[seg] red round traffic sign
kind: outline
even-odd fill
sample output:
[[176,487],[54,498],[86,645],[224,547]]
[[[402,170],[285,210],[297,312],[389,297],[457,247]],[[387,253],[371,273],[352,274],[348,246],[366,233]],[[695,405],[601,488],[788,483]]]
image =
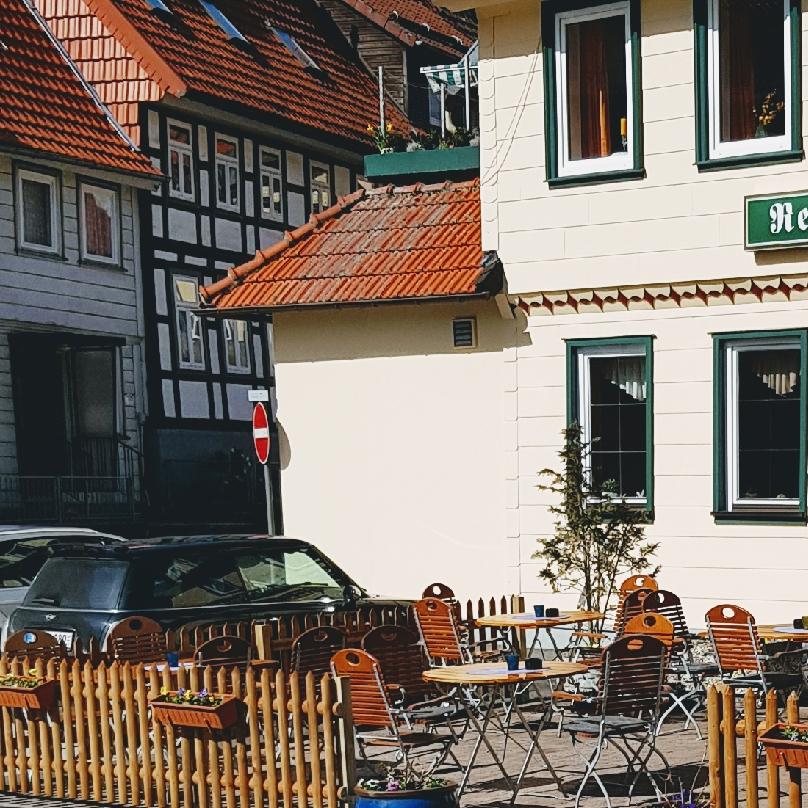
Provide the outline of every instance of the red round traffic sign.
[[267,412],[262,402],[256,403],[253,411],[252,422],[254,448],[258,459],[260,463],[266,464],[268,460],[270,448],[270,443],[269,426]]

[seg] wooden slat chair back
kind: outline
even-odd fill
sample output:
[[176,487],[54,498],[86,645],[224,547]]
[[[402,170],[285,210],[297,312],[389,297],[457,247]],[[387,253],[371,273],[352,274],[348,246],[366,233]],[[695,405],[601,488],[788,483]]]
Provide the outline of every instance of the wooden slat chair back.
[[107,639],[107,650],[112,659],[120,661],[139,662],[151,662],[165,659],[167,648],[165,632],[160,624],[149,618],[141,616],[131,616],[120,621],[113,626]]
[[45,660],[54,659],[59,660],[69,658],[69,653],[65,646],[52,635],[44,630],[34,629],[23,629],[10,635],[5,642],[4,651],[10,657],[27,657],[31,659],[40,659]]
[[760,655],[761,647],[753,615],[741,607],[729,604],[719,604],[708,611],[705,616],[709,636],[714,648],[717,660],[722,674],[746,671],[762,672]]
[[381,667],[376,659],[365,651],[358,649],[344,649],[336,652],[331,659],[331,670],[335,676],[344,676],[349,679],[353,722],[356,726],[367,729],[389,729],[395,731],[397,726],[391,711]]
[[251,657],[251,643],[240,637],[232,635],[222,635],[211,639],[197,646],[194,656],[197,663],[201,665],[235,667],[246,668],[249,664]]
[[680,597],[671,591],[661,589],[653,591],[646,596],[643,605],[644,612],[653,612],[667,617],[673,625],[675,637],[686,640],[690,638],[690,635]]
[[633,618],[643,613],[644,607],[644,602],[647,597],[654,590],[646,588],[640,588],[628,592],[621,603],[621,606],[615,619],[615,632],[618,637],[626,632],[626,624]]
[[651,576],[639,574],[635,574],[630,576],[621,582],[618,594],[618,599],[614,619],[614,625],[615,631],[619,634],[621,628],[627,619],[624,615],[624,605],[627,598],[631,593],[638,590],[653,591],[658,589],[658,585],[655,579]]
[[656,637],[648,635],[627,635],[612,643],[604,653],[602,703],[603,715],[640,716],[650,716],[655,720],[658,715],[666,662],[668,652],[664,643]]
[[460,640],[460,633],[454,610],[451,605],[437,598],[427,597],[416,602],[413,607],[417,625],[427,654],[432,663],[441,662],[461,663],[471,661],[470,654],[464,650]]
[[309,672],[313,672],[316,677],[320,677],[331,669],[331,659],[335,652],[347,647],[347,637],[344,631],[334,626],[325,625],[312,627],[298,635],[293,642],[291,650],[291,659],[292,671],[304,676]]
[[639,635],[654,637],[663,643],[668,652],[673,648],[675,637],[674,625],[666,616],[653,612],[643,612],[628,620],[625,627],[624,636]]
[[436,582],[427,586],[422,593],[422,598],[432,597],[447,601],[456,601],[455,593],[450,587],[440,582]]
[[403,690],[404,703],[410,704],[426,698],[429,692],[429,688],[422,675],[428,666],[424,657],[423,648],[414,632],[404,626],[379,626],[369,631],[363,638],[361,642],[362,649],[374,657],[378,661],[388,688],[397,687]]

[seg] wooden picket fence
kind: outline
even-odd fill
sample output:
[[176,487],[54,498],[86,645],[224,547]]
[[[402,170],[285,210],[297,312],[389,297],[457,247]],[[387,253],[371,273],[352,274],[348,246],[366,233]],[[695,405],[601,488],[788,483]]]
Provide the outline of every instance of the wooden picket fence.
[[[354,782],[354,742],[348,681],[326,675],[318,682],[311,673],[303,680],[280,671],[213,668],[172,671],[142,665],[66,662],[36,660],[34,666],[39,674],[58,681],[58,708],[52,716],[40,716],[19,709],[0,708],[0,791],[125,805],[182,808],[304,808],[336,808]],[[186,731],[156,722],[148,703],[164,689],[175,690],[179,687],[238,695],[247,710],[243,726],[216,734],[203,730]],[[10,660],[0,657],[0,672],[26,673],[28,660]]]
[[[789,694],[785,702],[785,718],[779,716],[777,691],[769,691],[761,710],[758,704],[756,692],[750,689],[739,691],[725,684],[717,684],[707,688],[708,748],[708,764],[711,808],[738,808],[739,803],[744,803],[749,808],[759,808],[762,796],[768,808],[777,808],[780,804],[781,773],[780,768],[758,753],[758,735],[781,719],[793,724],[799,720],[799,703],[796,693]],[[783,774],[790,808],[802,808],[802,777],[800,769],[787,768]]]

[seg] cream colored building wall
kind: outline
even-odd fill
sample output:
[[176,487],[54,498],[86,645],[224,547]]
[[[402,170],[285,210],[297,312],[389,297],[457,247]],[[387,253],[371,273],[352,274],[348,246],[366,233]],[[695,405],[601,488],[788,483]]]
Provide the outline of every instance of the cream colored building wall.
[[[417,598],[428,583],[443,580],[464,597],[504,593],[503,536],[503,407],[502,346],[512,338],[515,322],[502,320],[493,301],[449,304],[398,305],[275,314],[273,331],[281,445],[281,483],[286,534],[312,540],[371,592]],[[478,349],[457,351],[452,344],[452,318],[471,315],[477,317]]]

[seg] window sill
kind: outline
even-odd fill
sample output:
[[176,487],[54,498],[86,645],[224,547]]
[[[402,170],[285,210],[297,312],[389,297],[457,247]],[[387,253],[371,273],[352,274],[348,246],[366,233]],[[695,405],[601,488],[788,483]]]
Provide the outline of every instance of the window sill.
[[801,148],[796,150],[782,151],[758,154],[742,155],[737,156],[697,161],[696,165],[699,171],[714,171],[757,166],[775,163],[784,163],[801,161],[805,156]]
[[101,260],[95,260],[90,257],[82,257],[79,262],[81,266],[87,266],[96,269],[105,269],[120,273],[125,271],[121,263],[118,262],[114,263]]
[[600,172],[588,174],[548,178],[547,182],[550,188],[581,186],[638,180],[642,180],[647,176],[644,168]]
[[711,512],[715,522],[719,524],[735,525],[758,524],[769,524],[776,525],[785,524],[804,525],[808,524],[808,516],[805,511],[747,510],[749,511],[727,511]]

